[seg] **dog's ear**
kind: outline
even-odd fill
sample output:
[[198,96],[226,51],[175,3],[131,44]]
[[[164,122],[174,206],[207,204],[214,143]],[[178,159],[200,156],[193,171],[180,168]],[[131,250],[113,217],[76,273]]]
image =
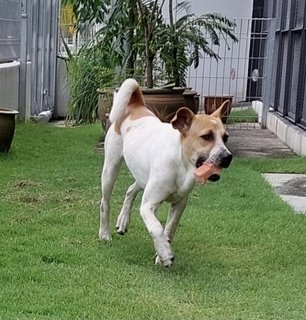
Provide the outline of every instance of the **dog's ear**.
[[184,135],[189,129],[192,123],[194,116],[193,112],[189,109],[185,107],[181,107],[176,113],[176,114],[171,121],[173,128],[178,130]]
[[224,101],[220,107],[215,111],[211,114],[212,116],[221,118],[223,114],[224,115],[229,115],[230,111],[230,109],[231,105],[230,100],[225,100],[227,101]]

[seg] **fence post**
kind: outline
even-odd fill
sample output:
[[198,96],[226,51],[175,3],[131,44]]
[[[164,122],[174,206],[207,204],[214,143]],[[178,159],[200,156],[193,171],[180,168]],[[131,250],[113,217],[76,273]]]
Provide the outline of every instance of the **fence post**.
[[266,53],[266,58],[264,70],[265,70],[264,76],[265,76],[264,88],[263,101],[262,124],[262,128],[266,128],[267,126],[267,122],[268,112],[270,107],[272,84],[272,80],[274,60],[275,35],[276,31],[276,19],[271,17],[270,24],[269,36],[268,39]]
[[21,0],[21,20],[20,25],[21,23],[20,42],[20,58],[19,81],[19,94],[18,98],[19,116],[19,120],[25,121],[28,115],[26,113],[27,107],[27,33],[28,23],[27,4],[27,0]]

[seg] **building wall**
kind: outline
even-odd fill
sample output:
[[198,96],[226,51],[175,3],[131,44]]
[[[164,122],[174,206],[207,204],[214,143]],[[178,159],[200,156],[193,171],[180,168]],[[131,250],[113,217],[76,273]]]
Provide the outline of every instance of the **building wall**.
[[274,60],[275,62],[273,70],[271,92],[272,90],[270,105],[274,110],[284,117],[288,118],[291,122],[296,124],[305,129],[306,129],[306,66],[305,59],[306,37],[306,17],[305,13],[306,7],[306,0],[275,0],[269,2],[268,13],[272,16],[276,16],[277,20],[275,40]]
[[[193,12],[198,16],[205,13],[220,13],[225,16],[229,18],[251,18],[253,10],[253,0],[215,0],[211,1],[201,0],[190,0],[191,7]],[[163,14],[168,18],[168,1],[166,0],[164,6]],[[178,0],[174,0],[173,5],[175,6]]]
[[68,67],[65,62],[61,59],[57,59],[57,78],[56,87],[55,106],[56,104],[55,112],[54,116],[58,118],[62,118],[66,117],[68,111],[68,107],[70,96],[70,84],[68,80],[68,73],[67,75],[68,70],[67,69]]
[[193,11],[198,14],[205,13],[213,13],[217,12],[230,18],[251,18],[253,10],[253,0],[215,0],[211,1],[195,0],[191,0],[192,6]]

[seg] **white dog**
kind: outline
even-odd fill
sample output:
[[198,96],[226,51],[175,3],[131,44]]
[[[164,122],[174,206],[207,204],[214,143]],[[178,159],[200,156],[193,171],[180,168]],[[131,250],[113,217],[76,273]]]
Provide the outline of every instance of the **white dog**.
[[[211,115],[195,115],[187,108],[179,109],[170,124],[161,122],[152,112],[147,109],[138,83],[132,79],[127,79],[122,85],[116,96],[110,116],[111,126],[105,138],[105,159],[101,178],[102,188],[102,196],[100,210],[100,220],[99,239],[104,240],[111,240],[111,234],[109,224],[110,198],[120,167],[123,157],[135,180],[126,193],[125,200],[116,224],[117,232],[122,235],[127,231],[133,202],[138,192],[144,190],[140,208],[140,214],[153,240],[156,253],[156,263],[160,263],[165,266],[170,266],[174,260],[174,255],[171,248],[171,243],[180,218],[185,208],[188,196],[194,185],[196,180],[201,182],[218,180],[221,168],[228,167],[232,159],[232,155],[225,145],[228,135],[220,118],[228,104],[225,103]],[[168,218],[164,229],[156,217],[156,211],[163,201],[171,202],[171,206]],[[210,169],[203,168],[210,163]]]

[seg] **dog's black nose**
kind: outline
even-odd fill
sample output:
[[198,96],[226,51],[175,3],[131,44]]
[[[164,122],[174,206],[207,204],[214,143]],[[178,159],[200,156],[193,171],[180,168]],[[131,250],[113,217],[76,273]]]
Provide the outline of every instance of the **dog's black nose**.
[[221,158],[220,166],[221,168],[225,168],[229,167],[230,163],[231,163],[232,159],[233,158],[231,153],[227,153],[226,155]]

